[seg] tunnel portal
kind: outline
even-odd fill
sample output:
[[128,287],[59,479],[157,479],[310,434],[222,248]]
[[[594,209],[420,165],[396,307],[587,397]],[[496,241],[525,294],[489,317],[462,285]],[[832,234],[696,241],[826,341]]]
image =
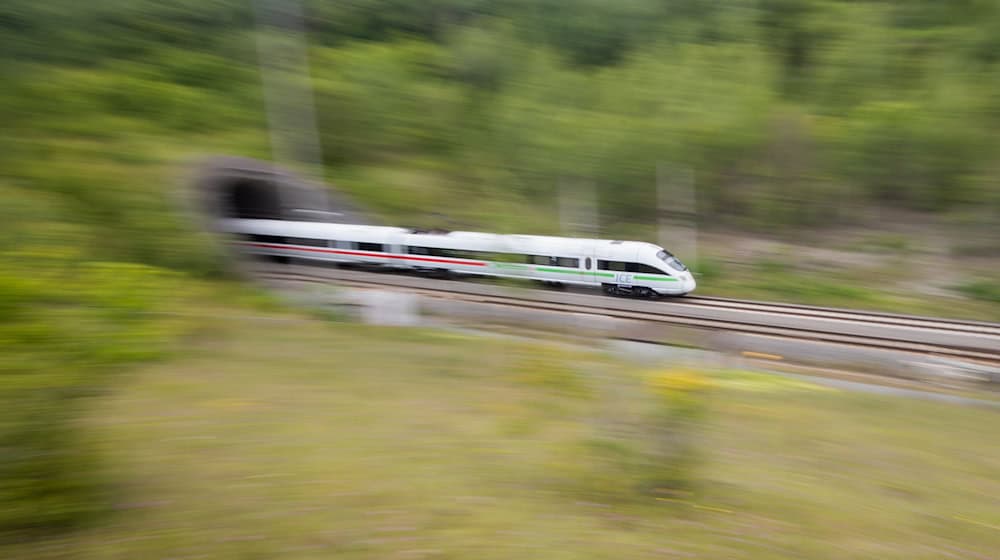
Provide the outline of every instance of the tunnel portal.
[[377,225],[370,216],[344,194],[340,193],[331,185],[309,180],[268,162],[248,158],[221,156],[208,158],[195,166],[182,191],[182,204],[195,222],[195,227],[215,237],[219,249],[218,256],[225,261],[228,269],[244,275],[249,274],[244,266],[251,258],[236,248],[220,222],[227,219],[266,219]]
[[220,198],[222,203],[220,217],[229,218],[258,219],[283,219],[283,213],[278,185],[271,181],[261,178],[257,179],[244,177],[232,180],[221,187]]
[[204,227],[215,231],[218,220],[235,218],[250,219],[270,219],[358,224],[375,224],[368,213],[364,212],[351,200],[330,185],[308,180],[269,162],[239,157],[214,157],[206,160],[197,168],[188,192],[195,208]]

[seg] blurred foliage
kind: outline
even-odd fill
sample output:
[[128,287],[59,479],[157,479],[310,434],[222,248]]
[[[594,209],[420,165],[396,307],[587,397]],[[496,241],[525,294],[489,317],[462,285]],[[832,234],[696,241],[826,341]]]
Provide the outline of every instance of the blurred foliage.
[[[392,218],[404,218],[427,207],[443,207],[472,224],[485,220],[475,207],[484,201],[520,196],[549,208],[561,180],[583,177],[598,187],[605,222],[651,220],[657,164],[694,169],[702,218],[758,230],[855,221],[863,204],[941,212],[977,205],[999,206],[996,143],[988,141],[1000,120],[1000,8],[994,1],[968,0],[959,3],[822,0],[747,0],[725,3],[698,0],[558,1],[436,0],[415,5],[397,0],[356,0],[348,3],[304,1],[325,160],[335,177],[370,168],[408,172],[416,160],[433,182],[448,186],[410,200],[407,192],[357,193]],[[110,0],[88,3],[11,1],[0,8],[0,67],[11,86],[0,102],[14,116],[15,129],[44,130],[103,140],[128,129],[163,135],[263,127],[256,72],[254,3],[234,0],[161,2]]]
[[[871,0],[627,0],[615,2],[592,0],[355,0],[344,2],[306,0],[304,10],[324,161],[331,176],[388,218],[426,226],[446,215],[449,225],[544,233],[560,230],[553,210],[560,185],[594,185],[609,228],[653,221],[658,166],[693,169],[702,221],[763,231],[856,221],[866,208],[897,207],[964,217],[986,242],[964,242],[955,252],[995,253],[996,218],[1000,212],[1000,145],[992,141],[1000,121],[1000,5],[992,0],[882,2]],[[221,270],[211,244],[176,212],[180,200],[172,170],[193,153],[215,151],[267,157],[267,130],[257,66],[255,3],[242,0],[98,0],[93,2],[5,0],[0,7],[0,111],[4,118],[0,144],[0,327],[4,347],[2,445],[13,459],[2,467],[3,527],[67,525],[95,507],[88,473],[86,452],[71,423],[77,395],[104,383],[101,373],[114,365],[158,356],[172,333],[147,312],[166,308],[189,284],[164,270],[216,276]],[[842,281],[805,282],[785,271],[764,269],[754,289],[851,304],[867,301],[865,292]],[[536,360],[525,365],[542,384],[572,384],[559,365]],[[995,300],[995,289],[979,282],[962,289],[971,296]],[[705,280],[721,274],[721,266],[706,260],[698,269]]]
[[700,372],[681,368],[652,371],[633,384],[618,377],[614,378],[615,387],[603,387],[600,406],[591,429],[585,431],[583,440],[565,450],[565,454],[580,457],[574,461],[557,454],[553,467],[569,482],[571,491],[581,492],[586,499],[628,501],[650,497],[689,496],[699,490],[700,469],[704,459],[703,439],[709,418],[710,398],[715,387],[713,382]]
[[528,386],[544,388],[558,394],[583,398],[592,396],[591,391],[573,365],[574,354],[568,350],[560,351],[551,347],[541,346],[524,348],[517,356],[517,361],[513,369],[513,373],[517,381]]
[[657,371],[648,376],[646,381],[647,391],[651,394],[654,405],[647,424],[645,439],[649,442],[648,467],[651,473],[648,482],[651,491],[667,494],[692,491],[698,482],[698,468],[703,459],[700,442],[703,438],[704,426],[709,410],[709,397],[713,387],[713,382],[700,372],[676,368],[671,371]]
[[181,273],[143,264],[106,260],[129,253],[116,244],[106,229],[75,222],[66,215],[86,208],[113,219],[122,206],[102,203],[98,192],[79,189],[54,165],[37,169],[61,180],[51,182],[51,190],[31,190],[0,182],[0,193],[5,203],[0,209],[0,219],[5,234],[0,239],[0,447],[5,455],[0,467],[0,540],[5,541],[89,522],[92,515],[111,507],[95,452],[77,423],[77,416],[88,397],[99,395],[119,366],[161,357],[189,325],[176,311],[198,290]]
[[34,532],[72,526],[88,521],[91,515],[110,507],[94,453],[75,421],[84,397],[96,395],[108,381],[108,374],[120,365],[160,357],[183,329],[182,321],[157,313],[177,306],[180,277],[175,273],[143,265],[105,262],[83,262],[63,244],[66,235],[56,234],[61,243],[40,243],[14,251],[0,251],[0,446],[5,452],[0,468],[0,540],[10,540]]
[[785,298],[789,301],[816,304],[827,304],[837,306],[871,308],[878,303],[879,294],[855,282],[848,276],[829,272],[813,275],[807,275],[795,270],[793,266],[783,262],[764,260],[757,264],[752,279],[747,282],[744,287],[749,292],[769,294],[771,299]]
[[1000,303],[1000,282],[993,280],[981,279],[967,282],[957,287],[960,292],[974,299],[989,302]]
[[723,276],[724,272],[724,267],[722,263],[715,259],[703,257],[689,264],[689,268],[695,276],[699,282],[709,283]]

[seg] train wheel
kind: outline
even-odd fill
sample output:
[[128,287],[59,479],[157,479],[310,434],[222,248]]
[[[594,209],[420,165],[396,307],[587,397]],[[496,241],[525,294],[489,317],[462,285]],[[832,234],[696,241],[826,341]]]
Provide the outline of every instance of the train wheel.
[[613,284],[602,284],[602,289],[605,294],[611,296],[615,296],[619,294],[617,286]]
[[640,287],[635,289],[636,295],[641,298],[652,299],[656,297],[656,292],[649,288],[644,287]]

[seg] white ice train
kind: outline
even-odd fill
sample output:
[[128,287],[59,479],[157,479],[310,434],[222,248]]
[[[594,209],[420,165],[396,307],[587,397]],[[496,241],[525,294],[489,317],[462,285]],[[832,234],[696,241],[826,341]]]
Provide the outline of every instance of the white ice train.
[[255,219],[231,219],[223,222],[222,229],[236,237],[234,241],[253,253],[271,257],[309,259],[342,263],[354,263],[453,275],[485,276],[529,279],[557,285],[568,284],[600,286],[609,294],[649,297],[663,295],[680,296],[694,291],[696,284],[691,273],[681,261],[661,247],[645,242],[463,232],[424,231],[392,227]]

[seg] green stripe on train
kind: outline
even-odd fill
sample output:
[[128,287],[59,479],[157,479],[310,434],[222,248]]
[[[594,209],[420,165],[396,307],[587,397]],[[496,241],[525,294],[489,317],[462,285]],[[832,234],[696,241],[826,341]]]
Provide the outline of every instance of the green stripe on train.
[[642,275],[633,276],[635,280],[661,281],[664,282],[675,282],[679,280],[676,278],[668,277],[646,276]]
[[578,275],[588,273],[584,271],[572,269],[564,269],[541,267],[536,267],[535,270],[541,272],[561,273],[566,274],[574,274]]
[[591,274],[602,277],[615,277],[614,273],[595,272],[570,269],[563,269],[543,267],[536,267],[535,270],[539,272],[545,272],[582,275]]

